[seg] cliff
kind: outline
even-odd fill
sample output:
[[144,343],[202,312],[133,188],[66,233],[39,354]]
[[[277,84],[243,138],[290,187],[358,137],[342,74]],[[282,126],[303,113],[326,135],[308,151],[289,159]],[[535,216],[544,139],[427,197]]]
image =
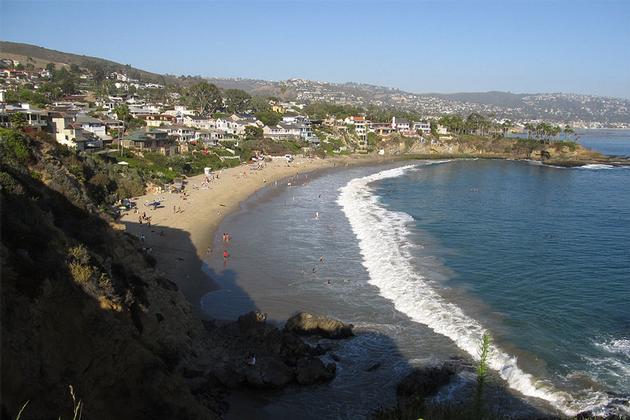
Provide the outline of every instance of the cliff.
[[562,141],[547,141],[505,138],[495,138],[466,135],[448,137],[429,137],[418,140],[406,138],[395,137],[383,143],[390,153],[407,154],[427,158],[455,158],[459,157],[512,159],[519,160],[536,160],[549,165],[576,166],[595,163],[619,165],[629,165],[630,161],[621,159],[614,159],[588,149],[574,142]]
[[[2,233],[1,237],[2,283],[1,295],[2,347],[2,418],[14,418],[27,401],[22,418],[46,419],[72,417],[73,406],[69,385],[82,405],[83,417],[93,419],[131,419],[216,418],[226,409],[222,396],[229,387],[281,387],[293,383],[308,384],[328,380],[334,376],[335,366],[322,362],[318,357],[324,351],[307,345],[296,335],[267,324],[261,314],[250,314],[237,322],[218,325],[198,319],[179,290],[176,279],[165,279],[154,270],[155,260],[146,253],[140,240],[126,233],[106,214],[100,191],[83,180],[99,170],[95,161],[60,146],[45,136],[29,137],[17,131],[0,129],[0,189],[2,204]],[[256,354],[258,363],[245,363],[250,354]]]

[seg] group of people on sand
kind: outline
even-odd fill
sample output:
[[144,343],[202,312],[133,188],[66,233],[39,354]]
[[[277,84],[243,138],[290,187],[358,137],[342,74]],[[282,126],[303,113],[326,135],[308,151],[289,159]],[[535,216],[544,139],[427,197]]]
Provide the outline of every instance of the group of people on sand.
[[147,224],[147,226],[151,227],[151,216],[147,216],[145,211],[144,211],[142,215],[138,217],[139,224],[143,225],[143,222]]
[[[231,239],[231,235],[229,233],[225,233],[224,231],[222,238],[224,244],[225,244],[229,243]],[[224,265],[228,264],[227,263],[227,261],[230,256],[229,251],[228,253],[227,248],[224,247],[223,255],[224,261]]]

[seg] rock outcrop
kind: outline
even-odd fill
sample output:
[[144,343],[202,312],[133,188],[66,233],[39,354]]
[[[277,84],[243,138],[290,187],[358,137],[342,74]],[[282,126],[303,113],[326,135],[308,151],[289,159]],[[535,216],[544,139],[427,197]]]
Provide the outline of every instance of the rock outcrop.
[[280,388],[290,383],[298,383],[304,385],[327,381],[334,377],[336,369],[335,363],[325,363],[318,357],[326,351],[321,347],[308,345],[295,333],[267,324],[265,315],[258,312],[251,312],[240,317],[237,322],[217,326],[212,323],[206,323],[210,339],[213,343],[212,356],[223,361],[219,365],[208,367],[208,375],[216,377],[219,382],[230,388],[245,386],[257,388]]
[[288,319],[284,327],[285,331],[303,335],[318,335],[327,338],[338,339],[347,338],[353,336],[353,325],[344,323],[338,320],[329,317],[316,315],[304,312],[301,312]]

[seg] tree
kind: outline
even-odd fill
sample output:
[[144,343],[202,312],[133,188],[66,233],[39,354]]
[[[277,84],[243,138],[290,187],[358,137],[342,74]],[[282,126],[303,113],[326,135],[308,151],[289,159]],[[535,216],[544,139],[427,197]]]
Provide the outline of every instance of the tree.
[[505,137],[508,131],[513,128],[513,123],[509,120],[505,120],[501,125],[502,136]]
[[225,110],[229,113],[241,113],[249,110],[251,98],[249,94],[242,90],[238,89],[226,89],[223,93],[223,101],[225,106]]
[[269,99],[261,96],[253,96],[250,100],[250,107],[252,111],[256,113],[257,112],[269,111],[271,110],[271,106],[269,102]]
[[130,113],[128,105],[124,104],[120,104],[122,105],[119,105],[114,108],[114,112],[117,116],[118,119],[128,124],[133,118],[133,117]]
[[253,126],[246,126],[244,130],[246,139],[262,139],[263,137],[263,130],[261,127]]
[[258,120],[260,120],[264,124],[268,126],[273,126],[279,123],[282,119],[282,115],[278,113],[271,111],[262,111],[264,112],[259,112],[255,114]]
[[80,73],[80,67],[76,64],[74,63],[70,65],[70,72],[75,74]]
[[55,70],[55,64],[53,63],[48,63],[46,66],[46,70],[47,70],[52,74]]
[[203,116],[207,116],[218,109],[222,103],[221,96],[219,89],[213,84],[208,83],[204,81],[196,84],[190,87],[187,92],[187,99],[190,106],[198,110],[199,114]]
[[19,113],[10,114],[9,119],[10,124],[13,129],[22,131],[27,126],[28,122],[26,115],[24,113],[18,112]]

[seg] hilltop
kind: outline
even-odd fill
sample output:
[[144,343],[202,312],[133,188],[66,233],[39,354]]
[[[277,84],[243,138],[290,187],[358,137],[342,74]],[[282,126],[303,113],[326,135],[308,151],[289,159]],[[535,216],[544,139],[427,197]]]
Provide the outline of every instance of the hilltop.
[[[171,75],[164,75],[140,69],[124,64],[101,58],[58,51],[29,44],[6,41],[0,41],[0,56],[3,58],[8,58],[26,62],[31,58],[37,67],[43,68],[49,63],[68,66],[75,64],[81,67],[89,68],[100,67],[104,69],[108,72],[119,72],[128,74],[133,77],[147,82],[151,82],[163,84],[174,84],[179,85],[187,83],[191,78],[183,78]],[[202,78],[192,78],[198,81]]]
[[[579,127],[630,127],[630,100],[625,99],[566,93],[514,93],[493,91],[443,94],[439,93],[412,93],[393,88],[360,83],[333,83],[300,79],[292,79],[281,81],[270,81],[253,79],[208,77],[207,80],[224,89],[240,89],[257,96],[271,96],[283,99],[307,102],[326,102],[366,108],[373,107],[387,108],[416,113],[431,117],[454,113],[466,115],[475,112],[493,115],[497,118],[516,120],[542,120]],[[42,67],[49,62],[69,65],[74,64],[87,68],[102,67],[109,72],[115,71],[125,73],[141,81],[184,86],[203,80],[201,76],[185,76],[163,75],[136,68],[105,59],[62,52],[22,43],[0,41],[0,52],[3,57],[27,61],[29,57]]]

